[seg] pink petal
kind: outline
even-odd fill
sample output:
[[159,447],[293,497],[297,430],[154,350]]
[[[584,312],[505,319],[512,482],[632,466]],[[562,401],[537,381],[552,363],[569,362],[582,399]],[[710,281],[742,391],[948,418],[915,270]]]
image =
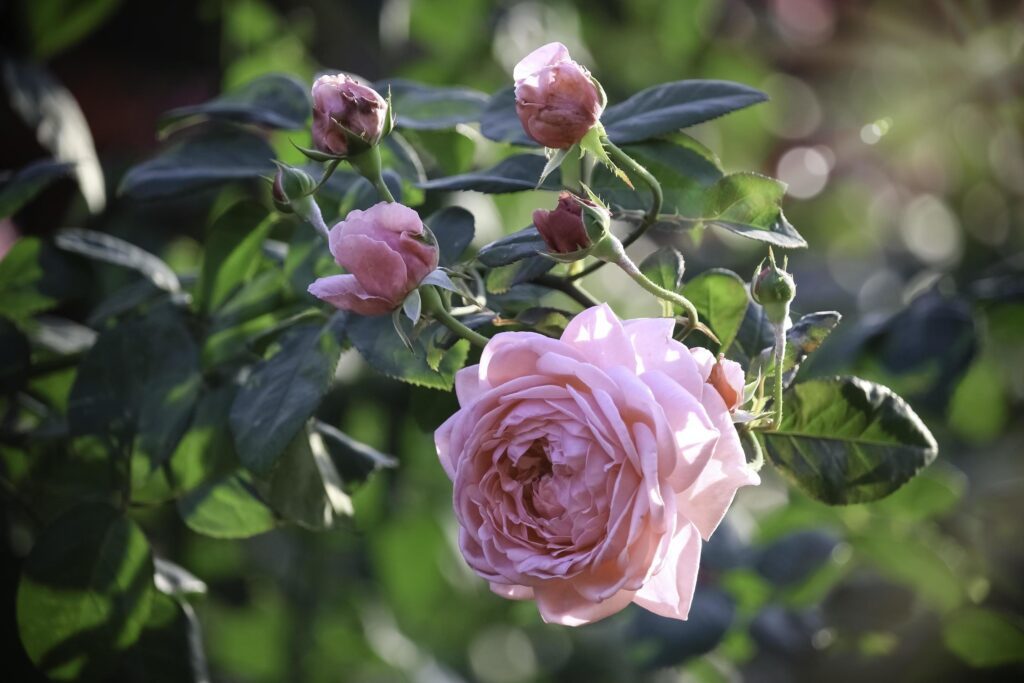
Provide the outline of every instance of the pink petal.
[[560,42],[552,42],[536,49],[521,60],[514,68],[513,77],[514,81],[521,81],[545,67],[570,60],[568,48]]
[[701,542],[696,527],[692,524],[683,524],[677,531],[670,543],[663,563],[660,568],[644,585],[636,594],[633,601],[648,610],[664,617],[686,620],[690,608],[696,583],[701,551]]
[[504,598],[514,600],[527,600],[534,599],[534,592],[532,588],[523,586],[503,584],[490,582],[490,589],[496,594]]
[[631,591],[624,590],[599,603],[588,601],[575,590],[569,581],[552,580],[539,585],[534,588],[537,603],[542,619],[547,623],[554,623],[570,626],[577,626],[597,621],[620,611],[632,601],[635,594]]
[[353,275],[345,274],[320,278],[309,285],[308,292],[342,310],[347,310],[364,315],[372,316],[390,313],[397,306],[390,301],[367,293]]
[[460,369],[455,376],[455,390],[460,406],[464,407],[473,402],[483,391],[480,382],[480,365],[474,365]]
[[561,341],[578,350],[586,360],[601,368],[608,368],[618,365],[631,369],[636,368],[636,353],[619,319],[606,303],[583,310],[571,320],[561,336]]
[[699,399],[703,391],[704,377],[701,376],[701,370],[693,355],[687,347],[672,338],[675,322],[669,318],[644,318],[625,321],[623,327],[636,353],[638,360],[637,374],[653,371],[661,371],[677,382],[686,390]]
[[384,243],[363,235],[343,235],[338,243],[338,262],[356,276],[362,286],[369,294],[394,302],[393,308],[399,304],[408,292],[407,285],[407,268],[400,254]]

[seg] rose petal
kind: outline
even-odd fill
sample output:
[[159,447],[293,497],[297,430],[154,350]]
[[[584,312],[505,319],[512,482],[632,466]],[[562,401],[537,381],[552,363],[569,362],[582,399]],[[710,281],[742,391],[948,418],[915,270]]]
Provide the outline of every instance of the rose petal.
[[695,525],[687,523],[678,528],[665,555],[665,560],[658,572],[651,576],[637,592],[633,600],[637,604],[654,613],[664,617],[679,619],[686,619],[691,605],[697,577],[701,552],[701,541]]
[[392,311],[396,306],[389,300],[367,293],[353,275],[345,274],[320,278],[309,285],[308,291],[315,296],[330,303],[340,309],[352,311],[359,314],[373,316],[386,314]]
[[507,599],[516,600],[527,600],[534,599],[534,592],[532,588],[518,585],[510,585],[490,582],[490,589],[496,594]]
[[619,319],[607,304],[602,304],[583,311],[575,316],[566,327],[560,339],[579,351],[585,359],[601,368],[607,368],[619,365],[632,369],[636,368],[636,355]]
[[565,45],[559,42],[552,42],[536,49],[517,63],[513,71],[513,77],[514,81],[520,81],[548,66],[571,60],[568,49]]
[[624,590],[599,603],[588,601],[575,590],[570,582],[553,580],[533,587],[541,617],[547,623],[555,623],[568,626],[578,626],[596,621],[622,610],[633,600],[634,592]]
[[407,293],[407,268],[400,254],[384,243],[363,235],[343,235],[338,242],[339,255],[338,262],[353,274],[369,294],[392,301],[395,307],[402,301]]

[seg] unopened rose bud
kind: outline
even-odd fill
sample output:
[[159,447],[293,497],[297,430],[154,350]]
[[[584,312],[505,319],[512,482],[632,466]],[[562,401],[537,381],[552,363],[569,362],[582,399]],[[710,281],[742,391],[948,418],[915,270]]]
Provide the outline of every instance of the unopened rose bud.
[[312,136],[314,145],[319,151],[341,157],[355,155],[378,144],[382,137],[390,132],[391,116],[389,103],[373,89],[344,74],[320,76],[312,86],[313,110]]
[[309,286],[309,292],[339,308],[364,315],[384,315],[398,308],[406,298],[438,264],[438,249],[433,240],[428,240],[423,224],[415,211],[401,204],[381,202],[364,211],[353,210],[329,231],[329,245],[336,262],[347,270],[347,274],[319,278]]
[[754,301],[762,306],[769,321],[776,325],[784,325],[788,319],[790,302],[795,298],[796,287],[793,277],[787,272],[776,264],[773,252],[769,249],[769,257],[767,261],[763,260],[757,269],[751,283],[751,295]]
[[735,411],[743,401],[745,375],[742,366],[735,362],[719,356],[717,362],[713,365],[707,381],[718,392],[730,412]]
[[533,223],[551,251],[557,253],[571,253],[588,247],[591,243],[584,225],[582,202],[566,191],[560,194],[556,208],[552,210],[536,209],[533,214]]
[[316,181],[303,170],[278,162],[277,169],[272,186],[272,195],[274,203],[277,209],[285,213],[293,212],[292,202],[307,196],[312,193],[316,186]]
[[516,110],[525,132],[533,139],[548,148],[567,149],[581,140],[598,121],[606,103],[604,93],[587,69],[571,59],[567,49],[562,43],[554,42],[536,49],[517,64],[514,70]]

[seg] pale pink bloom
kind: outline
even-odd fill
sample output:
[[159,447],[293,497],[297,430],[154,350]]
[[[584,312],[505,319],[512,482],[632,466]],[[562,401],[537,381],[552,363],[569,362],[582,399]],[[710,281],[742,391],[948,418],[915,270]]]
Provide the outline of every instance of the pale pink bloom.
[[665,617],[686,619],[693,596],[702,542],[710,537],[725,514],[739,487],[760,482],[747,465],[727,404],[707,381],[716,359],[705,349],[689,349],[672,338],[673,320],[665,318],[620,321],[606,304],[578,313],[559,340],[528,332],[500,333],[490,340],[478,365],[462,369],[455,378],[460,409],[436,431],[435,440],[441,464],[454,483],[454,510],[460,526],[460,547],[467,562],[502,597],[536,600],[543,620],[568,625],[586,624],[617,612],[632,602]]
[[350,271],[346,274],[319,278],[308,287],[309,292],[339,308],[365,315],[380,315],[388,313],[399,307],[405,298],[438,265],[438,249],[422,240],[423,224],[415,211],[401,204],[381,202],[364,211],[353,210],[329,231],[329,247],[337,263]]
[[312,136],[314,145],[320,151],[340,156],[349,155],[351,142],[345,129],[370,145],[375,145],[381,139],[389,113],[387,101],[371,87],[362,84],[345,74],[319,76],[312,86],[313,110]]
[[567,49],[563,44],[556,42],[538,48],[520,61],[514,69],[516,110],[525,132],[538,143],[550,148],[567,149],[582,139],[587,132],[599,119],[604,107],[603,97],[587,69],[571,59]]

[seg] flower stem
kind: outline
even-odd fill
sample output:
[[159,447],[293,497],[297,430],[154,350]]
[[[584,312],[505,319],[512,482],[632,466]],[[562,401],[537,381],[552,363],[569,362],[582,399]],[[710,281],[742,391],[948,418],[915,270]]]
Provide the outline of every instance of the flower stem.
[[773,325],[775,337],[774,356],[773,401],[773,414],[772,427],[775,431],[781,427],[783,415],[783,365],[785,353],[786,335],[783,327],[780,323]]
[[392,203],[396,201],[383,179],[380,153],[379,148],[375,146],[359,154],[347,158],[349,163],[358,173],[371,182],[381,198],[386,201]]
[[437,289],[433,286],[428,285],[420,288],[424,311],[436,320],[443,324],[460,337],[469,341],[476,346],[483,348],[488,344],[488,338],[470,329],[458,320],[447,310]]
[[746,447],[744,450],[748,450],[753,453],[754,459],[746,464],[754,473],[759,472],[764,463],[764,454],[755,434],[749,429],[742,427],[738,431],[741,439]]
[[[659,181],[645,168],[613,143],[605,136],[601,141],[610,158],[616,163],[624,167],[638,176],[650,189],[652,196],[652,202],[639,226],[625,238],[621,241],[622,247],[628,247],[643,235],[650,226],[654,224],[659,216],[663,202],[663,193]],[[570,280],[580,279],[598,270],[605,262],[599,260],[569,277]]]

